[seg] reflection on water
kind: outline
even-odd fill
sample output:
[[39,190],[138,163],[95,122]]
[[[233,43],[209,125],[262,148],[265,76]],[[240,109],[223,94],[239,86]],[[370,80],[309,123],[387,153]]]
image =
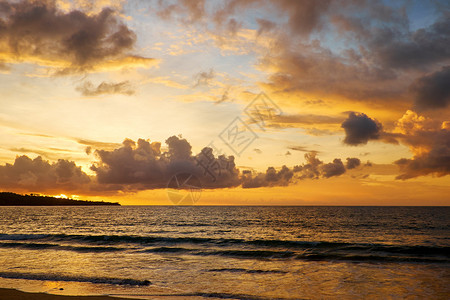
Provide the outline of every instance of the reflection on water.
[[450,293],[450,263],[449,208],[354,207],[88,207],[2,207],[0,211],[0,278],[0,286],[62,294],[118,294],[179,295],[201,298],[205,296],[230,297],[239,299],[254,298],[376,298],[417,296],[421,298],[446,298]]

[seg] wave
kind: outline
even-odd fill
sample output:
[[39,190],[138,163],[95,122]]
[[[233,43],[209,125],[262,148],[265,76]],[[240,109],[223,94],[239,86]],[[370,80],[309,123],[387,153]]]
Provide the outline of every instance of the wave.
[[301,254],[291,251],[247,250],[235,250],[237,249],[223,250],[217,249],[211,250],[182,248],[178,247],[173,248],[169,247],[158,247],[144,250],[141,252],[152,253],[172,253],[202,256],[215,256],[213,255],[228,257],[246,259],[290,259],[316,261],[342,261],[365,262],[415,262],[438,263],[450,263],[448,259],[442,257],[428,256],[430,257],[409,255],[399,256],[367,252],[354,253],[342,252],[335,252],[325,251],[321,252],[309,251],[305,251]]
[[[48,249],[65,250],[81,252],[105,252],[133,250],[154,253],[201,255],[201,256],[216,255],[240,258],[265,259],[287,259],[320,260],[365,261],[404,262],[427,262],[450,263],[450,247],[444,246],[402,245],[391,245],[364,243],[324,242],[281,240],[254,240],[199,237],[134,236],[126,235],[77,235],[55,234],[0,234],[0,248]],[[59,243],[69,244],[76,243],[76,245],[60,245]]]
[[141,280],[125,278],[119,278],[97,277],[91,277],[75,276],[56,274],[42,274],[11,272],[0,272],[0,277],[4,278],[13,279],[39,280],[42,281],[53,281],[76,282],[84,282],[100,284],[124,285],[139,286],[147,286],[152,283],[148,280]]
[[278,270],[267,270],[253,269],[233,268],[222,268],[220,269],[210,269],[206,271],[211,272],[223,272],[240,273],[259,274],[285,274],[289,272]]
[[44,249],[63,250],[79,252],[108,252],[123,251],[124,248],[113,247],[89,246],[74,246],[54,244],[44,243],[22,243],[14,242],[6,243],[0,242],[0,248],[13,248],[30,249],[39,250]]
[[[160,294],[139,294],[135,295],[131,294],[108,294],[113,297],[130,296],[135,296],[158,297],[168,297],[176,299],[179,297],[182,299],[184,297],[200,297],[205,298],[224,299],[247,300],[282,300],[293,299],[291,298],[279,298],[269,297],[271,298],[264,297],[245,294],[229,293],[205,292],[195,292],[193,293],[182,293]],[[301,299],[300,297],[295,299]]]
[[150,296],[167,297],[201,297],[206,298],[225,299],[248,300],[286,300],[286,298],[275,298],[271,297],[271,298],[256,296],[243,294],[225,293],[211,293],[197,292],[196,293],[192,293],[170,294],[153,294]]
[[27,240],[40,239],[45,238],[49,236],[48,234],[0,234],[0,240]]

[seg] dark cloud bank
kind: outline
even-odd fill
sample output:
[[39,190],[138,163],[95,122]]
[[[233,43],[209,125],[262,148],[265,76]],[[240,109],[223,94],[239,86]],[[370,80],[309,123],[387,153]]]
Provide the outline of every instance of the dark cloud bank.
[[332,162],[326,164],[317,158],[317,152],[305,153],[306,163],[290,168],[283,166],[278,170],[273,167],[268,167],[264,173],[245,170],[241,171],[235,166],[234,156],[214,155],[211,148],[206,147],[196,155],[192,154],[191,146],[187,140],[173,135],[165,141],[167,145],[167,151],[161,151],[161,143],[140,139],[136,142],[129,139],[124,140],[121,146],[110,150],[99,149],[94,152],[98,160],[90,167],[96,176],[89,176],[71,161],[61,159],[53,164],[38,157],[33,160],[26,156],[17,157],[14,163],[0,166],[0,188],[30,191],[44,191],[61,190],[91,192],[134,192],[140,190],[166,188],[169,181],[175,174],[184,173],[190,173],[198,177],[203,188],[211,189],[218,188],[228,188],[240,186],[247,188],[278,186],[286,186],[299,180],[310,179],[328,178],[344,174],[347,169],[355,168],[360,159],[354,158],[347,158],[347,168],[340,159],[336,159]]

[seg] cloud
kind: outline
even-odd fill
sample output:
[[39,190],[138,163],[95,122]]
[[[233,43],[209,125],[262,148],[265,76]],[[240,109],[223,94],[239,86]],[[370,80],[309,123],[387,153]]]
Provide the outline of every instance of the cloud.
[[75,89],[80,92],[84,96],[96,96],[104,94],[115,94],[132,95],[136,92],[132,88],[129,81],[124,81],[116,83],[102,82],[96,87],[89,81],[86,81]]
[[[259,67],[267,71],[268,77],[265,86],[274,92],[293,93],[313,93],[318,96],[337,97],[356,102],[364,101],[381,104],[390,103],[391,106],[404,108],[411,100],[408,94],[408,89],[414,77],[425,72],[434,71],[450,61],[450,51],[448,45],[450,41],[450,20],[445,12],[428,27],[410,31],[408,16],[399,5],[398,8],[375,1],[370,2],[338,1],[274,1],[271,7],[285,12],[288,20],[287,24],[280,24],[281,30],[271,33],[274,40],[273,47],[260,58]],[[328,45],[330,41],[324,35],[337,37],[347,45],[345,49],[337,51]],[[306,39],[312,33],[322,34],[320,39]]]
[[9,73],[9,72],[11,69],[11,67],[0,60],[0,73]]
[[310,129],[306,129],[305,133],[309,135],[316,136],[333,135],[339,133],[337,132],[325,129],[312,128]]
[[431,174],[439,177],[450,174],[450,128],[447,121],[440,124],[434,120],[423,117],[412,111],[407,111],[402,118],[399,119],[396,130],[401,132],[401,142],[408,145],[413,153],[412,159],[403,158],[395,162],[403,173],[396,178],[404,180]]
[[287,148],[291,150],[298,151],[309,152],[309,151],[306,147],[302,146],[291,146]]
[[272,121],[276,123],[283,123],[304,124],[339,124],[345,119],[341,116],[316,115],[314,114],[292,114],[290,115],[275,115]]
[[407,110],[400,119],[396,122],[394,131],[400,133],[404,137],[410,137],[414,136],[418,132],[424,131],[426,132],[433,131],[437,128],[442,124],[438,121],[418,115],[415,111]]
[[[167,150],[163,151],[160,142],[152,142],[142,139],[135,141],[126,138],[122,144],[111,149],[114,144],[95,142],[88,142],[81,140],[82,144],[89,145],[86,149],[87,154],[91,154],[95,146],[107,146],[109,149],[98,149],[94,151],[96,158],[90,168],[94,175],[89,176],[78,166],[72,161],[61,159],[52,163],[42,160],[41,155],[34,159],[24,156],[17,157],[13,165],[0,166],[0,188],[28,191],[76,191],[81,194],[98,193],[136,192],[141,190],[158,189],[164,189],[176,174],[190,174],[197,178],[201,184],[200,188],[208,189],[240,187],[247,188],[286,186],[294,183],[298,180],[309,179],[328,178],[344,174],[346,169],[340,158],[328,163],[324,163],[318,159],[316,152],[310,152],[305,154],[306,163],[292,167],[283,166],[278,169],[272,166],[268,167],[265,172],[258,172],[246,170],[241,171],[235,166],[234,156],[214,155],[212,148],[206,147],[195,156],[192,152],[192,147],[187,140],[177,136],[172,136],[165,140]],[[347,160],[357,160],[355,157]]]
[[278,172],[273,166],[268,168],[265,173],[257,173],[256,175],[249,171],[244,171],[241,178],[242,182],[242,188],[253,188],[273,186],[284,186],[288,185],[293,176],[293,171],[284,165]]
[[37,1],[20,1],[2,2],[0,18],[0,55],[7,63],[15,63],[28,62],[58,69],[57,74],[62,75],[95,70],[101,68],[130,65],[138,63],[143,66],[153,63],[152,59],[140,57],[129,53],[133,48],[136,41],[136,34],[120,21],[117,11],[107,7],[97,13],[93,14],[77,10],[63,11],[56,5],[56,1],[35,0]]
[[57,152],[73,152],[72,150],[56,148],[46,148],[49,150],[35,149],[26,148],[22,147],[18,148],[13,147],[8,150],[19,153],[33,153],[46,158],[49,159],[57,159],[61,157],[59,153],[54,153]]
[[194,87],[202,86],[206,86],[210,84],[211,80],[215,77],[215,74],[213,69],[211,69],[207,72],[205,71],[197,73],[194,77],[196,80]]
[[450,50],[448,46],[450,42],[450,22],[448,15],[444,15],[429,27],[419,29],[413,32],[406,32],[397,27],[392,27],[378,28],[372,31],[373,35],[369,43],[370,48],[377,61],[386,68],[407,69],[419,69],[428,68],[430,65],[444,61],[448,61],[450,57]]
[[224,91],[222,95],[215,103],[216,104],[218,104],[226,101],[229,100],[229,93],[230,87],[227,87]]
[[437,140],[435,140],[430,151],[416,155],[411,159],[403,158],[395,162],[403,173],[395,178],[403,180],[431,174],[440,177],[445,176],[450,174],[450,131],[445,131],[438,134]]
[[357,167],[361,164],[361,162],[359,158],[347,158],[346,167],[348,169],[353,169]]
[[167,184],[174,175],[182,173],[192,174],[197,177],[203,188],[227,188],[241,186],[245,188],[284,186],[294,183],[298,179],[310,179],[327,178],[344,174],[346,169],[341,160],[337,159],[330,163],[324,163],[317,158],[317,152],[310,152],[305,154],[306,163],[302,165],[291,168],[284,166],[279,169],[271,166],[264,172],[258,172],[246,170],[240,171],[235,164],[233,155],[227,157],[223,155],[215,156],[212,149],[208,147],[203,148],[201,152],[194,156],[190,143],[185,139],[175,136],[171,136],[165,142],[167,146],[167,151],[161,151],[161,143],[140,139],[136,142],[126,138],[121,146],[112,150],[96,150],[97,161],[91,166],[91,170],[95,172],[99,187],[105,185],[109,190],[134,191],[152,189],[166,188]]
[[329,178],[335,176],[343,175],[346,171],[345,167],[340,159],[334,159],[333,162],[328,163],[324,163],[317,158],[317,152],[310,152],[305,154],[306,163],[302,165],[294,166],[293,171],[297,174],[298,178],[303,179],[308,179]]
[[302,165],[298,165],[293,167],[293,171],[296,173],[299,173],[299,178],[302,179],[318,179],[320,176],[320,172],[319,167],[324,163],[316,157],[318,153],[314,152],[308,152],[310,153],[305,153],[305,159],[307,163],[306,163]]
[[450,103],[450,66],[446,66],[439,71],[433,73],[422,77],[417,80],[412,84],[411,88],[415,93],[416,96],[415,101],[415,105],[420,109],[436,109],[443,108],[447,107]]
[[[241,179],[243,188],[273,187],[274,186],[286,186],[294,183],[298,180],[328,178],[341,175],[345,173],[346,169],[341,159],[336,158],[331,163],[325,163],[317,158],[317,152],[313,151],[305,154],[306,163],[301,165],[297,165],[292,168],[284,166],[277,171],[274,167],[269,167],[264,173],[247,170],[242,171]],[[347,161],[351,160],[353,162],[360,159],[354,158],[347,158]]]
[[323,177],[327,178],[335,176],[338,176],[345,173],[346,171],[345,167],[341,160],[342,159],[334,159],[332,163],[329,163],[322,165],[321,169]]
[[60,159],[56,162],[50,163],[44,160],[39,156],[32,160],[26,155],[16,157],[14,164],[7,164],[0,167],[0,188],[7,190],[17,190],[43,192],[50,191],[81,191],[87,187],[91,181],[88,175],[82,171],[80,167],[73,162],[68,160]]
[[360,113],[350,112],[347,119],[342,123],[341,127],[344,128],[346,136],[345,135],[344,143],[350,145],[359,145],[366,144],[370,140],[378,140],[382,131],[382,125],[377,121],[368,117],[365,113]]
[[324,17],[329,9],[332,2],[333,1],[327,0],[310,1],[306,0],[297,1],[281,0],[283,1],[276,1],[280,4],[280,8],[287,13],[289,17],[288,24],[292,32],[295,32],[302,35],[309,35],[314,31],[319,29],[323,26]]
[[[422,76],[426,72],[435,72],[450,60],[449,40],[450,30],[447,6],[438,1],[428,2],[425,6],[431,11],[437,11],[427,18],[427,25],[417,29],[411,24],[424,23],[413,20],[406,3],[395,5],[381,1],[325,0],[312,1],[304,0],[229,0],[226,4],[197,1],[179,0],[181,1],[160,1],[159,14],[163,18],[196,25],[219,41],[221,47],[240,48],[257,53],[257,69],[267,72],[267,79],[259,83],[270,91],[296,95],[301,94],[312,94],[316,96],[343,99],[354,102],[365,101],[382,105],[389,103],[393,109],[404,110],[411,101],[408,94],[408,88],[417,76]],[[248,23],[257,25],[256,29],[252,28],[253,35],[237,46],[236,40],[229,38],[244,30]],[[261,13],[255,15],[246,13],[255,8]],[[336,40],[342,41],[342,46],[334,47]]]
[[235,167],[234,156],[226,157],[222,155],[218,157],[214,156],[211,148],[204,148],[198,155],[192,156],[191,146],[187,140],[172,135],[165,141],[169,149],[165,152],[161,152],[161,142],[150,142],[140,138],[137,142],[127,139],[123,142],[121,147],[110,151],[101,149],[94,151],[99,159],[91,166],[91,170],[95,172],[99,183],[104,184],[115,185],[118,190],[137,190],[166,188],[169,181],[173,176],[179,173],[187,173],[195,175],[202,182],[202,188],[220,188],[231,187],[239,185],[239,170]]
[[256,21],[258,25],[259,29],[258,30],[258,36],[266,32],[270,32],[271,31],[276,27],[276,23],[272,22],[269,20],[264,19],[260,18],[257,18]]
[[165,19],[170,19],[176,15],[179,19],[187,23],[195,22],[200,20],[204,17],[205,13],[205,0],[192,1],[190,0],[181,0],[177,1],[159,1],[160,10],[157,12],[159,16]]
[[289,146],[288,148],[289,150],[305,152],[310,152],[319,153],[319,151],[314,150],[310,150],[310,149],[304,146]]
[[106,149],[114,149],[118,147],[122,144],[118,143],[114,143],[97,141],[85,139],[75,139],[77,143],[87,146],[92,148],[101,149],[99,148]]

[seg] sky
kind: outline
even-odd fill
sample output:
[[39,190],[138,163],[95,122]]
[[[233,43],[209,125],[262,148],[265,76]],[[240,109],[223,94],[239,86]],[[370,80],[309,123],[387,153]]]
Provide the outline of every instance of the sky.
[[178,205],[180,197],[199,205],[450,205],[450,47],[450,4],[446,1],[259,0],[191,1],[36,0],[32,1],[0,1],[0,191],[68,196],[79,199],[117,201],[124,205]]

